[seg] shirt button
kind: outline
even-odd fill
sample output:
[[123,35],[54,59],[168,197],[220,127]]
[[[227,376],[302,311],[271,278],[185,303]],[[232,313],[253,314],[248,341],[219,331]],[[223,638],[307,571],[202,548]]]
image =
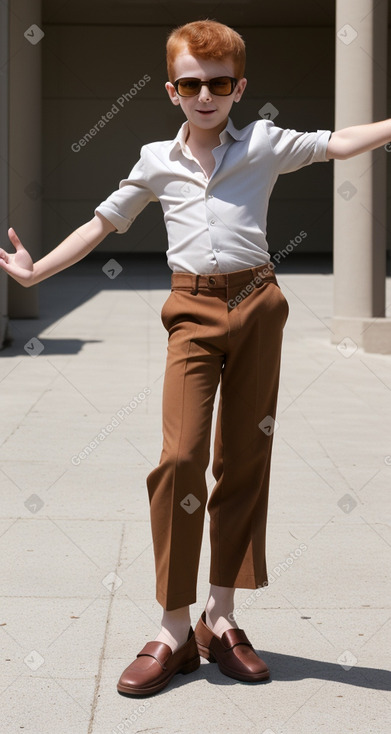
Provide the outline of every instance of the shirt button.
[[214,248],[214,250],[217,254],[218,253],[220,252],[220,248]]
[[209,194],[208,197],[210,199],[214,198],[212,194]]
[[215,278],[211,277],[209,277],[208,280],[209,284],[214,285],[216,282]]
[[210,219],[210,224],[213,225],[217,224],[216,223],[216,222],[213,218],[211,221]]

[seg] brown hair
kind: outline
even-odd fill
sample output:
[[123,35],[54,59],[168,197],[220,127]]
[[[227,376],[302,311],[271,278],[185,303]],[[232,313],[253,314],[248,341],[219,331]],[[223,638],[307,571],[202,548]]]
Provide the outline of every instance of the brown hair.
[[191,22],[176,28],[168,35],[166,47],[166,56],[168,77],[171,83],[175,80],[174,67],[175,58],[182,49],[187,46],[191,55],[207,58],[220,60],[228,56],[232,58],[234,62],[235,76],[239,79],[244,76],[245,63],[246,59],[245,44],[240,34],[226,25],[213,20],[204,20]]

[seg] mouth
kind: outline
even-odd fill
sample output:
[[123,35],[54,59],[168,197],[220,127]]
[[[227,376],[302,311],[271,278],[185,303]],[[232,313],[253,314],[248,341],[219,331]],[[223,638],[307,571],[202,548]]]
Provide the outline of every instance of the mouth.
[[195,110],[199,113],[203,115],[208,115],[212,114],[217,111],[215,110]]

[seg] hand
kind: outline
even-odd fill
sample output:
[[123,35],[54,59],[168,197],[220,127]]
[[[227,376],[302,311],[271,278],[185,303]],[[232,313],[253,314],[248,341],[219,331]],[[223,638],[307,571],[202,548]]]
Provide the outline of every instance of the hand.
[[9,228],[8,233],[9,238],[14,247],[16,252],[12,254],[6,252],[4,249],[0,248],[0,267],[12,277],[20,284],[27,287],[33,284],[33,274],[34,264],[31,257],[18,238],[13,228]]

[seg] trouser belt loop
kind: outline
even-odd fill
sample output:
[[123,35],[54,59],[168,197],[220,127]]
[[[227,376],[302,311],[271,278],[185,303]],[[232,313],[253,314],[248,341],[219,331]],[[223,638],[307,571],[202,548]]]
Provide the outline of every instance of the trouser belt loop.
[[273,269],[270,269],[267,265],[256,267],[251,269],[255,280],[256,287],[260,287],[264,282],[271,281],[275,281],[275,277]]
[[195,287],[190,291],[192,295],[197,295],[198,291],[199,278],[199,274],[196,274],[195,277]]

